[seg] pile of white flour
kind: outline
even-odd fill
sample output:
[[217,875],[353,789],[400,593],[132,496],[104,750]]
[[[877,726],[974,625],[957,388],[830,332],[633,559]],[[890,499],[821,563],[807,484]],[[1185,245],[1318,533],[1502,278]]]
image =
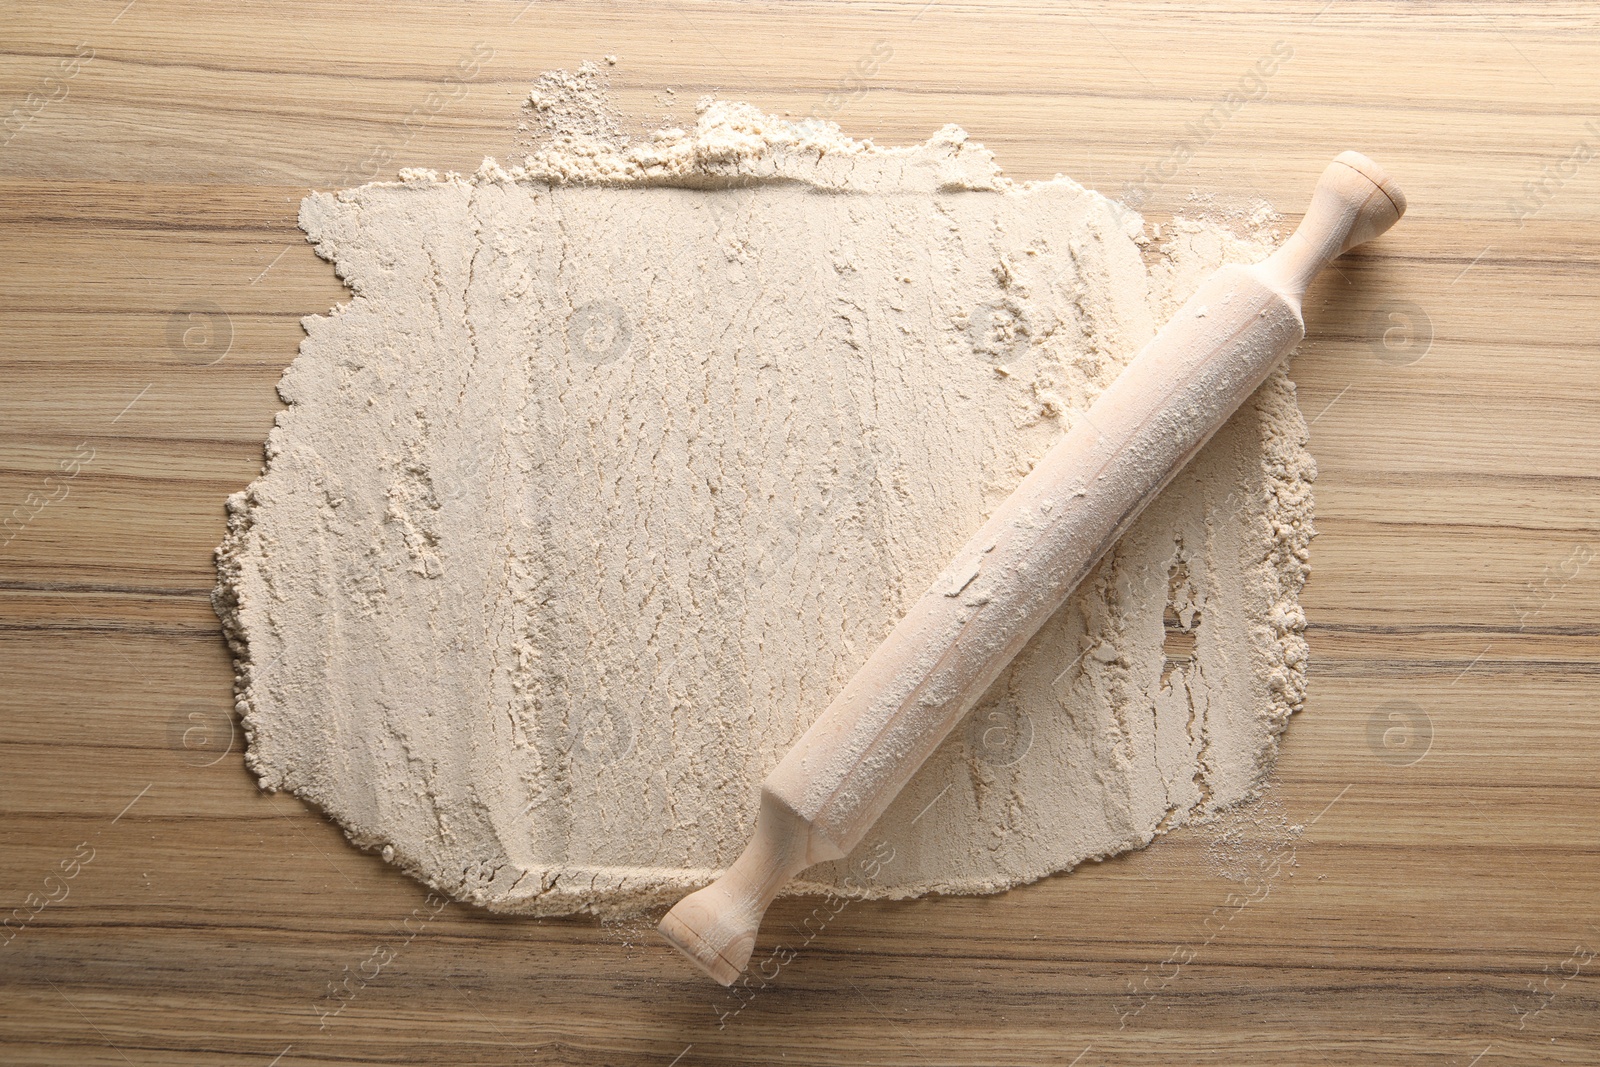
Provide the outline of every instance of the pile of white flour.
[[[1269,246],[1190,219],[1148,238],[1138,216],[1067,179],[1015,185],[954,126],[909,149],[852,141],[830,124],[793,125],[744,105],[706,101],[694,126],[626,144],[608,132],[570,132],[508,171],[489,161],[472,177],[407,171],[402,180],[306,198],[300,225],[353,290],[351,302],[304,323],[308,335],[279,388],[285,402],[260,479],[232,498],[215,602],[237,657],[237,701],[250,741],[248,762],[266,789],[287,788],[331,814],[350,836],[438,889],[506,912],[625,912],[676,900],[736,857],[752,828],[760,781],[965,540],[1203,278],[1220,263],[1261,259]],[[1305,685],[1302,610],[1314,470],[1290,379],[1279,370],[1148,511],[912,782],[864,844],[878,859],[868,880],[847,860],[810,869],[791,891],[840,886],[871,896],[994,891],[1131,848],[1253,795]]]

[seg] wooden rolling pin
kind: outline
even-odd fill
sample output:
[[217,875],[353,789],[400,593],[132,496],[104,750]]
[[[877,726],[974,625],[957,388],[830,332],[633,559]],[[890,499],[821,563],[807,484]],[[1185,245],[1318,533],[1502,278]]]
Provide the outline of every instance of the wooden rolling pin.
[[734,864],[710,885],[684,898],[665,916],[658,929],[678,949],[717,982],[730,984],[747,965],[764,911],[781,887],[803,868],[849,854],[926,759],[1143,509],[1305,335],[1300,303],[1311,280],[1336,256],[1387,231],[1405,211],[1405,197],[1380,168],[1359,153],[1344,152],[1323,172],[1302,223],[1283,245],[1259,265],[1222,267],[1207,280],[998,508],[763,783],[754,837]]

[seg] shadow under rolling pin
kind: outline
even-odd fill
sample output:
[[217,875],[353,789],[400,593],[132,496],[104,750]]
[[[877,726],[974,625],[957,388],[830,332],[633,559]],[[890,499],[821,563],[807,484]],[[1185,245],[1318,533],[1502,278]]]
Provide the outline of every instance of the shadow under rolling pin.
[[981,527],[763,783],[755,834],[739,858],[714,883],[682,899],[661,921],[659,931],[694,964],[724,986],[747,966],[765,910],[784,884],[809,865],[842,857],[854,848],[920,766],[1142,510],[1305,335],[1300,301],[1315,275],[1338,255],[1387,231],[1405,212],[1404,195],[1376,164],[1356,152],[1344,152],[1322,173],[1303,221],[1287,241],[1261,264],[1224,267],[1209,277]]

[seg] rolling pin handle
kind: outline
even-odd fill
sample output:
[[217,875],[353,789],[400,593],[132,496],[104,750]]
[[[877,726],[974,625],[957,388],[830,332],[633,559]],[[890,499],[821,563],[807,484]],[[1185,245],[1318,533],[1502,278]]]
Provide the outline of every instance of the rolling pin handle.
[[735,981],[748,963],[764,913],[779,890],[799,872],[812,864],[842,857],[842,852],[814,833],[806,822],[792,809],[763,789],[754,835],[734,864],[711,884],[681,900],[662,920],[657,929],[679,952],[724,987]]
[[1322,173],[1304,218],[1290,238],[1261,265],[1261,275],[1298,307],[1308,286],[1320,270],[1336,257],[1384,233],[1398,221],[1406,209],[1406,198],[1394,181],[1374,162],[1355,151],[1344,151]]

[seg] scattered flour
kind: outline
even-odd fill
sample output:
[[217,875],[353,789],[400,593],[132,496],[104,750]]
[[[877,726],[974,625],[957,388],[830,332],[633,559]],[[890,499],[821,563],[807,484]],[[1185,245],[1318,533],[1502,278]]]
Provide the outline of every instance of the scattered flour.
[[[705,883],[745,845],[761,780],[981,521],[1214,267],[1264,257],[1270,241],[1183,217],[1148,238],[1137,215],[1066,179],[1016,185],[955,126],[907,149],[853,141],[828,122],[789,123],[740,104],[702,100],[693,128],[625,141],[588,68],[543,77],[528,107],[551,128],[520,165],[463,176],[408,170],[399,181],[307,197],[300,225],[353,291],[351,302],[304,323],[308,335],[278,388],[289,406],[268,439],[264,475],[232,499],[214,601],[233,648],[250,765],[266,789],[288,789],[328,811],[354,840],[453,896],[508,912],[636,914]],[[1301,610],[1315,475],[1291,380],[1278,370],[1156,501],[902,793],[865,842],[876,876],[863,882],[855,856],[805,872],[790,891],[836,888],[866,896],[995,891],[1142,845],[1171,827],[1208,819],[1257,793],[1305,684]]]
[[549,146],[567,146],[579,141],[615,147],[623,143],[622,120],[610,104],[606,92],[606,75],[594,62],[584,62],[576,71],[558,70],[546,72],[539,78],[523,105],[523,120],[518,125],[518,146],[526,147],[542,143]]

